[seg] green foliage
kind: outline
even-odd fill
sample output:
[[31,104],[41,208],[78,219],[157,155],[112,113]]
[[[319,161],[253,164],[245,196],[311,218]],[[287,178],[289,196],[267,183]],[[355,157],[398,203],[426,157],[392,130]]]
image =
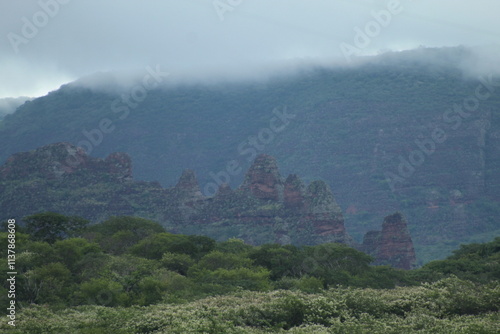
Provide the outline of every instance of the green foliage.
[[160,261],[161,265],[169,270],[174,271],[182,275],[186,276],[188,270],[195,262],[190,256],[186,254],[182,254],[166,252],[163,255]]
[[255,248],[251,251],[249,257],[254,260],[255,264],[265,267],[271,271],[271,279],[275,280],[286,275],[294,275],[296,271],[296,268],[299,264],[302,258],[299,254],[298,248],[294,246],[284,246],[277,244],[266,244]]
[[450,256],[450,259],[475,259],[473,260],[480,259],[484,259],[497,254],[500,253],[500,237],[496,237],[492,242],[481,244],[475,244],[461,245],[459,249],[454,251],[452,256]]
[[386,289],[393,288],[398,285],[409,285],[410,281],[407,277],[407,273],[402,270],[398,270],[388,266],[375,266],[365,271],[360,275],[356,275],[350,283],[351,286],[360,287],[367,287],[379,289]]
[[78,235],[89,222],[83,218],[71,216],[71,217],[51,212],[45,212],[28,216],[23,219],[26,224],[26,230],[28,234],[30,234],[33,240],[42,241],[53,243],[58,240]]
[[[293,333],[402,333],[419,331],[437,333],[474,333],[478,332],[491,333],[497,331],[500,294],[498,279],[499,237],[490,243],[464,245],[446,260],[432,262],[420,269],[408,271],[397,270],[386,266],[369,266],[372,257],[344,245],[331,243],[299,247],[274,244],[251,246],[235,239],[217,243],[211,238],[162,232],[147,232],[123,253],[115,248],[98,246],[120,234],[128,231],[117,223],[106,231],[110,224],[98,232],[84,234],[86,238],[70,238],[53,242],[35,241],[21,235],[23,241],[16,259],[19,287],[15,297],[19,305],[20,327],[31,333],[71,332],[78,333],[130,333],[141,332],[176,333],[204,332],[223,333],[257,333],[287,331]],[[7,286],[5,282],[0,290],[5,295]],[[49,305],[50,309],[38,308],[42,304]]]
[[104,250],[114,254],[122,254],[139,241],[151,235],[164,232],[166,231],[161,225],[153,221],[137,217],[119,216],[121,217],[112,217],[99,224],[91,226],[85,230],[85,235],[90,238],[95,238]]
[[157,260],[161,258],[165,252],[181,253],[189,255],[194,258],[198,258],[213,249],[215,245],[215,241],[207,237],[199,236],[195,236],[177,235],[165,232],[151,235],[130,248],[130,252],[135,255]]
[[434,261],[427,264],[421,268],[411,273],[410,276],[419,281],[434,281],[446,276],[455,275],[461,278],[477,282],[485,283],[500,278],[500,236],[490,242],[482,244],[474,244],[462,245],[459,250],[454,251],[452,256],[445,260]]
[[122,254],[127,251],[130,247],[142,239],[132,231],[127,230],[123,230],[115,233],[109,238],[102,238],[100,243],[105,249],[111,253],[116,254]]
[[85,239],[81,238],[72,238],[70,239],[62,240],[58,241],[53,244],[53,248],[56,257],[60,259],[60,261],[70,268],[75,268],[79,261],[82,260],[85,255],[90,254],[93,256],[101,251],[100,247],[96,244],[90,242]]
[[[349,232],[358,242],[364,233],[380,224],[383,210],[372,210],[368,216],[361,213],[373,207],[373,198],[363,193],[366,189],[378,194],[379,207],[408,206],[408,221],[421,223],[410,226],[419,259],[423,263],[446,256],[457,244],[447,245],[448,241],[471,242],[470,237],[481,235],[498,228],[499,207],[494,195],[498,193],[499,161],[494,138],[485,141],[483,167],[467,163],[477,155],[478,145],[469,145],[476,136],[479,114],[464,119],[460,131],[449,131],[447,122],[438,122],[450,139],[441,144],[440,158],[426,159],[425,167],[395,193],[390,191],[384,172],[397,172],[400,154],[407,158],[408,150],[417,149],[415,138],[431,139],[431,129],[423,129],[421,125],[439,119],[450,106],[461,101],[475,90],[478,83],[473,80],[465,80],[458,69],[402,61],[398,55],[385,62],[348,69],[316,69],[262,83],[203,85],[186,85],[151,91],[126,120],[119,120],[109,107],[118,96],[69,85],[24,105],[17,112],[0,121],[1,160],[5,161],[13,153],[31,150],[42,145],[62,141],[77,144],[83,139],[81,129],[95,129],[98,120],[107,118],[121,125],[97,147],[93,147],[92,156],[104,157],[118,148],[130,154],[134,163],[134,175],[140,180],[157,180],[163,185],[175,184],[183,168],[196,168],[201,187],[213,181],[209,172],[225,171],[228,162],[235,158],[235,149],[247,138],[268,127],[275,108],[285,106],[295,117],[266,149],[280,161],[285,169],[304,176],[309,180],[321,178],[334,189],[340,205],[347,209],[356,198],[356,212],[348,216]],[[109,172],[104,177],[78,171],[70,176],[47,180],[36,163],[27,161],[26,165],[33,164],[29,179],[1,180],[2,195],[0,201],[6,218],[48,210],[86,216],[94,222],[115,214],[136,214],[173,225],[180,234],[202,233],[222,241],[229,237],[242,237],[257,228],[226,224],[236,212],[222,205],[212,207],[209,217],[222,217],[220,226],[194,226],[177,222],[181,213],[165,209],[164,190],[149,184],[112,182]],[[456,180],[467,180],[477,173],[485,176],[485,191],[478,187],[459,201],[449,196],[449,191],[464,186]],[[490,134],[499,132],[499,94],[492,94],[490,98],[481,102],[481,109],[491,124]],[[132,241],[123,234],[117,236],[115,254],[121,254]],[[455,225],[462,209],[473,224],[464,224],[465,228],[448,228]],[[273,241],[269,234],[258,232],[253,238],[259,244]],[[460,50],[439,50],[446,59],[450,53],[463,54]],[[428,200],[435,200],[440,207],[429,210]],[[236,186],[240,177],[231,177],[231,186]],[[383,154],[374,159],[373,147]],[[436,190],[437,197],[429,198],[429,190]],[[247,208],[233,205],[245,214]],[[245,155],[240,167],[246,169]],[[443,172],[450,174],[450,178],[442,178]],[[470,194],[483,192],[480,198]],[[466,198],[473,203],[461,203]],[[130,134],[148,133],[143,136]]]
[[253,248],[253,247],[245,243],[244,242],[243,240],[235,238],[231,238],[226,241],[218,242],[215,249],[218,251],[229,253],[237,254],[241,253],[246,254],[250,252]]
[[[402,275],[397,275],[395,270],[388,268],[369,267],[369,263],[374,259],[361,252],[342,244],[330,243],[314,246],[306,246],[300,249],[293,246],[283,246],[276,244],[268,244],[257,247],[248,255],[254,260],[256,265],[260,265],[270,270],[272,280],[278,280],[285,277],[295,277],[312,276],[327,285],[339,285],[366,286],[382,288],[394,287],[396,281],[402,280]],[[287,280],[282,280],[280,284],[287,285]]]
[[259,291],[268,290],[270,286],[268,278],[269,276],[269,271],[262,268],[251,268],[238,267],[240,268],[230,269],[219,268],[213,271],[203,270],[197,273],[196,280],[203,283],[207,283],[218,284],[227,287],[237,287],[242,289]]
[[216,285],[228,287],[237,287],[250,290],[265,290],[269,288],[269,271],[263,268],[255,267],[252,260],[240,254],[223,253],[219,251],[213,251],[200,259],[197,264],[193,265],[188,271],[188,277],[192,277],[196,281],[209,286],[216,284],[211,287],[217,289]]
[[67,298],[69,291],[68,287],[71,282],[71,272],[64,264],[58,262],[54,263],[50,263],[37,268],[32,271],[28,271],[26,275],[25,274],[26,291],[31,292],[30,298],[32,302],[43,304],[44,303],[64,303]]
[[139,240],[143,238],[153,234],[165,232],[165,229],[159,224],[153,221],[142,218],[137,217],[123,216],[113,217],[109,218],[103,222],[98,224],[93,225],[88,228],[88,232],[95,232],[100,233],[104,236],[108,237],[118,232],[123,231],[130,231],[138,236]]
[[292,290],[297,290],[308,293],[312,293],[319,292],[324,289],[324,282],[316,277],[310,277],[306,275],[299,278],[284,277],[277,281],[273,285],[275,289]]
[[[15,235],[16,241],[16,248],[18,252],[24,249],[26,248],[24,247],[28,241],[30,237],[30,235],[25,233],[19,232],[16,231]],[[9,233],[7,232],[0,232],[0,255],[1,253],[3,259],[7,257],[8,249],[8,243],[9,245],[8,237]]]
[[220,268],[229,270],[243,267],[248,268],[252,267],[253,261],[250,259],[237,254],[224,253],[217,251],[215,251],[208,254],[201,258],[197,264],[198,269],[205,269],[213,271]]
[[168,252],[181,253],[191,255],[196,254],[197,250],[196,246],[185,236],[181,235],[176,235],[164,232],[152,235],[142,240],[131,248],[130,251],[134,255],[157,260],[161,259],[164,253]]
[[208,253],[215,249],[216,245],[216,241],[211,238],[206,236],[196,235],[187,235],[186,237],[195,247],[195,252],[191,254],[194,258],[198,259]]
[[79,288],[75,293],[75,299],[78,304],[91,304],[107,306],[111,307],[126,304],[128,297],[123,291],[123,287],[118,283],[112,280],[103,278],[94,278],[87,282],[82,283]]
[[[142,307],[123,308],[119,307],[83,306],[71,309],[54,309],[33,305],[19,311],[19,321],[15,329],[10,329],[8,333],[160,333],[230,333],[234,334],[245,333],[306,333],[371,333],[375,334],[398,333],[427,333],[446,334],[499,333],[500,316],[498,301],[500,290],[498,283],[487,285],[478,285],[456,278],[450,278],[422,286],[383,290],[352,288],[332,288],[318,293],[308,294],[298,291],[240,292],[178,304],[159,304]],[[86,288],[88,294],[98,294],[114,286],[105,281],[93,281]],[[152,294],[163,291],[156,281],[147,279],[144,283]],[[0,330],[6,330],[8,325],[2,321]]]
[[142,305],[149,305],[161,301],[163,296],[162,295],[166,288],[166,284],[165,280],[154,277],[144,277],[139,283],[139,288],[141,292],[141,297],[139,303]]
[[[304,247],[305,258],[309,267],[306,267],[302,270],[307,270],[316,275],[326,275],[326,273],[341,272],[343,271],[352,275],[361,274],[369,268],[369,263],[373,261],[372,257],[364,253],[342,244],[331,243],[314,246],[310,246]],[[327,281],[326,283],[336,284],[336,282],[332,279],[331,282]]]

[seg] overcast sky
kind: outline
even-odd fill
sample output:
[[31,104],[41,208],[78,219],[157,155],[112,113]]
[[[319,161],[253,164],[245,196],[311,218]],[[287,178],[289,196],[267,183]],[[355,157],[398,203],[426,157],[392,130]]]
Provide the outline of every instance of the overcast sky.
[[[99,71],[141,69],[160,64],[163,71],[189,76],[248,76],[270,72],[284,64],[316,62],[325,64],[346,62],[353,55],[369,55],[391,50],[402,50],[425,46],[467,46],[498,45],[500,41],[500,0],[344,0],[135,0],[65,0],[11,1],[1,0],[0,7],[0,97],[15,96],[41,96],[65,83]],[[357,35],[359,30],[369,31],[368,41]],[[373,13],[378,13],[378,22]]]

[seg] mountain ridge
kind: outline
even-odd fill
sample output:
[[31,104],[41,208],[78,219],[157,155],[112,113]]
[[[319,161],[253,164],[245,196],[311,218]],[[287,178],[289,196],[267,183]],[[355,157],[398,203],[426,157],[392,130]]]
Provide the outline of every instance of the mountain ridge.
[[[483,241],[488,232],[499,230],[500,200],[500,103],[497,77],[482,77],[490,84],[480,86],[482,80],[473,80],[460,69],[468,51],[462,47],[391,54],[378,63],[367,63],[356,67],[330,69],[316,68],[286,77],[260,82],[214,85],[189,84],[148,91],[147,97],[122,121],[110,106],[120,96],[68,85],[46,96],[27,103],[0,122],[0,157],[3,161],[11,154],[62,141],[92,149],[91,155],[103,158],[115,151],[127,152],[135,162],[134,179],[159,182],[166,187],[173,187],[186,166],[192,168],[198,177],[202,193],[212,195],[225,180],[233,188],[243,181],[243,171],[250,167],[253,155],[263,153],[276,157],[285,175],[296,173],[307,182],[322,179],[333,189],[352,237],[360,243],[365,233],[377,229],[388,212],[402,211],[407,215],[418,258],[424,262],[446,256],[461,243]],[[492,93],[469,117],[460,117],[454,109],[473,97],[478,86],[480,94]],[[429,155],[415,143],[431,140],[436,129],[442,129],[448,138]],[[273,131],[271,124],[276,111],[294,116],[281,131]],[[401,176],[399,165],[408,166],[413,151],[413,160],[418,165],[391,189],[391,175]],[[418,61],[425,53],[442,63]],[[457,119],[462,121],[457,129],[453,129]],[[426,158],[419,164],[415,158]]]

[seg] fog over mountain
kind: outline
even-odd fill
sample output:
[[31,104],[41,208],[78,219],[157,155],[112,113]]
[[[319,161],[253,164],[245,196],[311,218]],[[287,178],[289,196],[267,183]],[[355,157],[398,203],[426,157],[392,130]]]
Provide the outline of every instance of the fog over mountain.
[[0,121],[5,115],[13,113],[17,108],[25,102],[32,99],[32,98],[24,96],[20,97],[14,98],[0,98]]
[[500,249],[500,0],[46,0],[14,1],[0,0],[0,245],[5,270],[0,275],[0,303],[8,320],[0,322],[0,333],[273,333],[497,333],[499,328]]
[[500,10],[500,2],[492,0],[481,0],[472,2],[445,0],[440,1],[378,0],[331,1],[323,0],[312,3],[295,0],[279,0],[270,2],[264,0],[242,1],[211,0],[138,2],[129,0],[115,1],[95,1],[42,0],[35,2],[3,2],[0,11],[0,83],[0,97],[29,96],[41,96],[63,84],[97,72],[114,71],[144,71],[145,67],[159,65],[175,79],[214,81],[226,78],[234,79],[263,78],[275,72],[283,73],[299,65],[351,66],[356,57],[417,48],[421,46],[436,47],[464,45],[478,50],[478,58],[467,65],[472,68],[490,72],[496,64],[488,48],[497,47],[500,39],[500,23],[496,15]]
[[[449,48],[422,48],[361,58],[349,65],[331,67],[306,64],[292,66],[263,80],[241,81],[240,77],[213,80],[218,85],[199,84],[200,80],[183,78],[177,73],[170,73],[159,64],[146,66],[140,71],[104,72],[84,77],[45,96],[27,103],[0,122],[0,160],[6,162],[11,155],[59,142],[65,142],[81,147],[89,156],[104,158],[114,152],[125,152],[131,157],[133,178],[144,181],[158,181],[162,186],[173,187],[185,168],[195,170],[201,193],[210,198],[226,182],[234,189],[242,183],[244,172],[259,152],[275,156],[284,174],[297,173],[306,183],[319,179],[327,182],[343,212],[349,233],[360,243],[363,234],[378,227],[382,219],[391,212],[401,211],[407,216],[418,259],[423,262],[445,256],[460,243],[487,240],[498,233],[500,181],[499,175],[500,157],[499,77],[488,71],[480,73],[478,65],[488,65],[479,61],[474,49],[463,47]],[[19,203],[10,202],[12,196],[5,192],[4,206],[15,208],[33,201],[19,198]]]
[[[246,67],[227,72],[215,69],[207,70],[189,74],[181,70],[170,70],[159,64],[156,68],[165,78],[159,85],[165,88],[188,85],[208,85],[254,83],[263,83],[277,79],[292,78],[319,70],[353,69],[366,65],[386,64],[390,66],[395,63],[410,66],[420,66],[456,69],[460,70],[464,78],[475,80],[482,76],[496,75],[500,74],[500,63],[496,60],[500,59],[500,47],[486,46],[476,48],[460,46],[448,48],[430,48],[420,47],[416,49],[401,51],[388,51],[378,55],[355,57],[351,62],[347,63],[343,60],[331,61],[317,59],[299,60],[290,60],[279,62],[256,65],[253,71],[248,71]],[[128,92],[132,87],[141,83],[151,66],[146,66],[145,68],[132,70],[110,71],[103,71],[87,75],[71,82],[69,86],[89,88],[98,91],[113,93]]]

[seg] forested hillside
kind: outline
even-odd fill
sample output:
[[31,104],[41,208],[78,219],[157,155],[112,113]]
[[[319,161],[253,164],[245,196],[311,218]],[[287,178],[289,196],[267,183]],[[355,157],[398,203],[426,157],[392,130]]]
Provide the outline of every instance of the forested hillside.
[[459,67],[468,55],[466,48],[447,49],[426,49],[386,55],[359,66],[331,69],[305,69],[289,76],[279,76],[266,81],[237,83],[167,85],[164,89],[149,90],[143,100],[127,105],[119,95],[74,83],[27,103],[0,122],[0,158],[4,160],[13,153],[34,149],[41,145],[64,141],[84,147],[91,156],[103,157],[115,151],[127,152],[134,162],[133,176],[139,180],[158,181],[165,186],[173,186],[186,167],[195,170],[205,195],[213,195],[219,183],[227,182],[234,187],[242,182],[244,172],[258,153],[269,153],[276,157],[284,174],[293,173],[301,175],[306,182],[321,178],[328,183],[345,215],[346,227],[359,243],[367,231],[377,229],[387,213],[400,211],[406,214],[420,263],[443,257],[462,242],[485,241],[498,234],[500,210],[500,98],[497,77],[467,77]]

